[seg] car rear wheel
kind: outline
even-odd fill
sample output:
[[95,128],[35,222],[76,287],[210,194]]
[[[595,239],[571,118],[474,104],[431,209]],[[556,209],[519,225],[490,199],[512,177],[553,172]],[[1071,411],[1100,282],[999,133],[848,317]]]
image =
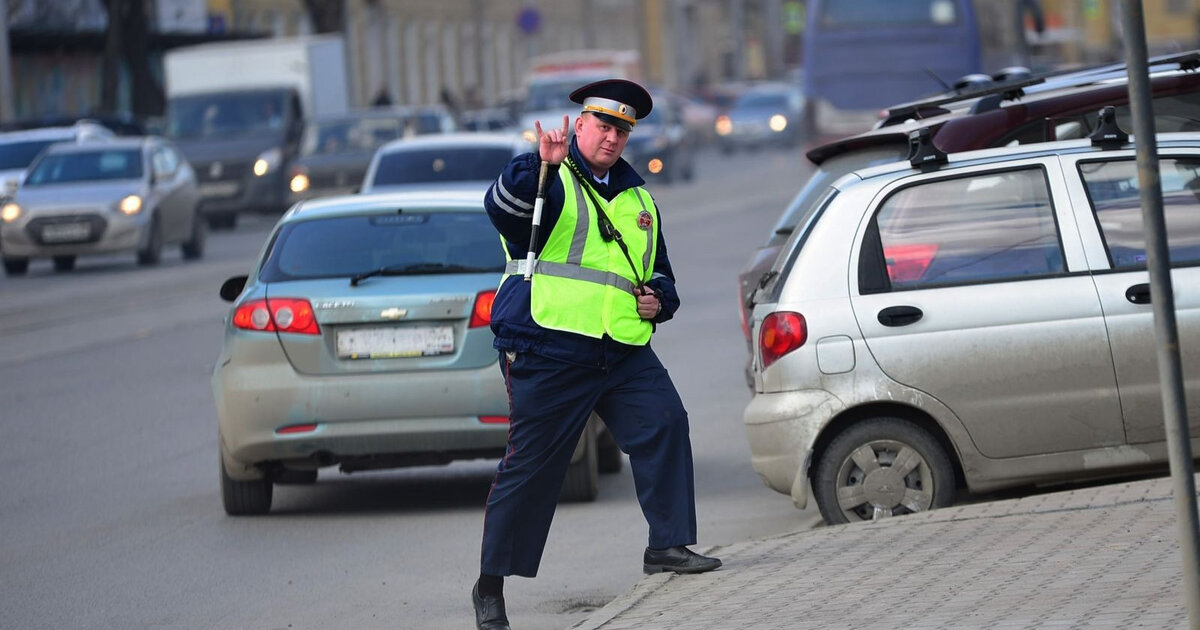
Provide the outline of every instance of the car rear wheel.
[[29,258],[3,257],[3,264],[6,275],[23,275],[27,272],[29,263]]
[[933,436],[912,422],[898,418],[884,417],[867,420],[853,426],[833,439],[816,464],[813,479],[814,493],[819,509],[827,523],[837,524],[895,516],[949,506],[953,501],[956,489],[953,468],[945,451]]
[[55,271],[64,272],[74,269],[76,261],[76,257],[72,255],[68,255],[64,256],[57,256],[53,257],[53,264]]
[[207,233],[207,224],[202,215],[198,211],[194,214],[191,233],[188,240],[181,245],[182,257],[186,260],[196,260],[202,258],[204,251]]
[[585,429],[582,437],[584,454],[580,459],[569,466],[559,497],[560,502],[586,502],[593,501],[598,493],[598,482],[599,470],[597,438],[596,433],[589,424]]
[[266,479],[243,481],[235,480],[229,477],[225,469],[223,457],[220,464],[221,484],[223,505],[226,513],[231,516],[250,515],[261,515],[269,512],[273,495],[273,484]]
[[148,229],[149,231],[146,242],[137,252],[137,260],[140,265],[155,265],[159,263],[161,259],[163,247],[163,243],[162,228],[157,216],[151,218],[151,223]]

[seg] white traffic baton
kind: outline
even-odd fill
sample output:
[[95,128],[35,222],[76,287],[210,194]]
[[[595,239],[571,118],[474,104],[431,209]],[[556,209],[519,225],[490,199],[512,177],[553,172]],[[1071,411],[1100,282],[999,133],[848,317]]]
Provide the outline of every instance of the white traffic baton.
[[533,211],[530,240],[528,246],[524,276],[524,281],[530,281],[533,271],[537,256],[535,252],[541,220],[545,194],[545,189],[549,163],[542,159],[539,171],[537,192]]

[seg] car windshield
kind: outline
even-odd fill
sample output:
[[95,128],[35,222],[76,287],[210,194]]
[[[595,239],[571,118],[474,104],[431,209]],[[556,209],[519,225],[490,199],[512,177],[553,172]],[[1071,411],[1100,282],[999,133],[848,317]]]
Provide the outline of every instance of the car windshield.
[[473,146],[396,151],[382,155],[372,183],[372,187],[398,185],[491,180],[498,176],[514,155],[513,149],[506,147],[482,147]]
[[386,142],[400,138],[404,131],[403,122],[399,117],[369,117],[311,121],[306,125],[301,146],[301,155],[319,155],[372,152]]
[[589,83],[590,79],[579,77],[573,77],[565,80],[548,80],[534,83],[529,86],[524,108],[527,111],[539,111],[576,108],[578,106],[570,100],[569,95],[580,86]]
[[283,129],[286,93],[279,91],[258,91],[209,94],[172,98],[168,106],[167,135],[174,138],[194,138],[221,137],[240,134],[268,132]]
[[317,219],[287,224],[281,230],[259,277],[266,282],[321,278],[442,273],[501,273],[506,261],[494,228],[484,212],[463,210],[446,212],[403,211],[399,214],[349,216]]
[[23,185],[32,187],[42,185],[76,182],[135,179],[141,178],[143,174],[142,155],[140,149],[110,149],[82,152],[54,153],[43,156],[33,165]]
[[67,140],[68,139],[35,140],[20,142],[12,142],[0,144],[0,170],[26,169],[44,148],[56,142]]

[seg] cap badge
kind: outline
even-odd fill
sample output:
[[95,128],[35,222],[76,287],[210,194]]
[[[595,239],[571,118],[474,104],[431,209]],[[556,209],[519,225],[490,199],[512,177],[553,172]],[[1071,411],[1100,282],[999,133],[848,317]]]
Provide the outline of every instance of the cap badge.
[[642,210],[638,216],[638,228],[645,230],[649,230],[653,223],[652,215],[646,210]]
[[618,112],[623,115],[628,113],[628,106],[623,104],[621,104],[618,109]]

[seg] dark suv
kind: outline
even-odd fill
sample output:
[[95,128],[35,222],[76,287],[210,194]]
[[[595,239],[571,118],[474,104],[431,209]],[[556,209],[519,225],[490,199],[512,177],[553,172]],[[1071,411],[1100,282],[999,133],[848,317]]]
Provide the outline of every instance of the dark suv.
[[[750,315],[754,291],[764,282],[779,251],[792,232],[812,219],[817,203],[829,185],[847,173],[866,167],[902,160],[909,152],[909,134],[918,129],[929,129],[936,146],[946,153],[1086,137],[1096,125],[1098,111],[1105,105],[1116,106],[1118,124],[1125,129],[1132,128],[1125,66],[1113,64],[1071,72],[1039,76],[1022,75],[1009,70],[987,82],[971,82],[953,92],[890,108],[874,129],[815,147],[805,154],[817,167],[772,228],[765,243],[754,252],[739,274],[741,324],[750,351]],[[1150,59],[1150,77],[1157,132],[1200,131],[1200,58],[1200,50]],[[747,362],[747,385],[754,387]]]

